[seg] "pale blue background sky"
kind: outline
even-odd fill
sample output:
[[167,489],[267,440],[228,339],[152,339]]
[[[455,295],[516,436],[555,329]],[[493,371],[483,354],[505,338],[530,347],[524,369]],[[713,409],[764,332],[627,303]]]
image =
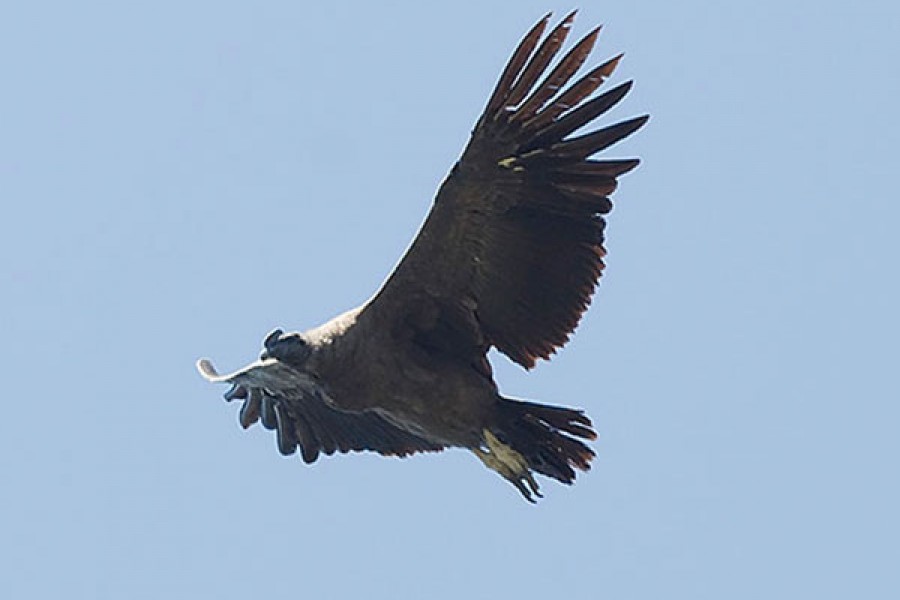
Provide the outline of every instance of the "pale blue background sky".
[[636,89],[615,117],[653,113],[651,125],[616,153],[643,156],[645,165],[622,183],[609,231],[610,267],[599,295],[570,347],[529,376],[500,362],[497,375],[506,394],[586,407],[600,431],[595,468],[571,489],[545,482],[546,499],[536,508],[460,450],[402,461],[359,455],[321,460],[312,467],[278,456],[271,433],[238,429],[235,411],[194,372],[194,359],[208,355],[226,369],[254,358],[262,336],[272,327],[306,328],[366,299],[380,283],[408,243],[517,40],[546,11],[572,8],[543,0],[495,3],[482,0],[439,3],[159,2],[138,7],[116,2],[5,2],[0,9],[0,187],[3,235],[0,239],[0,348],[5,416],[0,422],[0,596],[7,598],[637,598],[896,598],[900,592],[898,450],[898,193],[900,10],[896,2],[585,2],[575,32],[606,23],[594,61],[627,51],[616,81],[636,78]]

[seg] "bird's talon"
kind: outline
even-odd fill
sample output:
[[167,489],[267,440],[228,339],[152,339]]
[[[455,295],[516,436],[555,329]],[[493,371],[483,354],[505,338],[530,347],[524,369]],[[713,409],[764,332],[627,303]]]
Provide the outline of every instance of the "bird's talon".
[[502,442],[489,430],[485,429],[483,433],[485,448],[476,448],[472,450],[476,455],[489,469],[493,470],[515,486],[527,501],[535,503],[535,495],[539,498],[543,497],[539,490],[539,486],[533,476],[529,465],[525,457],[508,445]]

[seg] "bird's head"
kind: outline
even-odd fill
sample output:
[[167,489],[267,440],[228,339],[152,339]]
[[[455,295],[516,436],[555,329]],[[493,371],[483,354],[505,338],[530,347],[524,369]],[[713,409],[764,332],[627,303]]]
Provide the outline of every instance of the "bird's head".
[[280,329],[275,329],[267,335],[263,343],[264,349],[260,356],[262,360],[273,358],[296,368],[302,368],[313,350],[309,342],[299,331],[286,334]]

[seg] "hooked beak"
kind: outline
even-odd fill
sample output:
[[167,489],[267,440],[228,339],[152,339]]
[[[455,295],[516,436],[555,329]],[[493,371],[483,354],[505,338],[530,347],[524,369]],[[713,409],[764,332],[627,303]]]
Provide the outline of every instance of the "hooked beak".
[[264,360],[272,358],[270,351],[277,345],[283,334],[283,330],[279,328],[276,328],[267,335],[263,342],[264,349],[260,356],[260,360]]

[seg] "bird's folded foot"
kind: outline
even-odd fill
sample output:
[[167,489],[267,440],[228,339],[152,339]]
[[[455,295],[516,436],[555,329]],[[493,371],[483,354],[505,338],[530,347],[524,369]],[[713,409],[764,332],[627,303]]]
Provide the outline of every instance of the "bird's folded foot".
[[483,432],[486,449],[478,447],[472,449],[473,453],[490,469],[495,471],[515,486],[528,502],[536,503],[535,497],[542,497],[537,483],[532,474],[529,464],[523,455],[501,441],[487,428]]

